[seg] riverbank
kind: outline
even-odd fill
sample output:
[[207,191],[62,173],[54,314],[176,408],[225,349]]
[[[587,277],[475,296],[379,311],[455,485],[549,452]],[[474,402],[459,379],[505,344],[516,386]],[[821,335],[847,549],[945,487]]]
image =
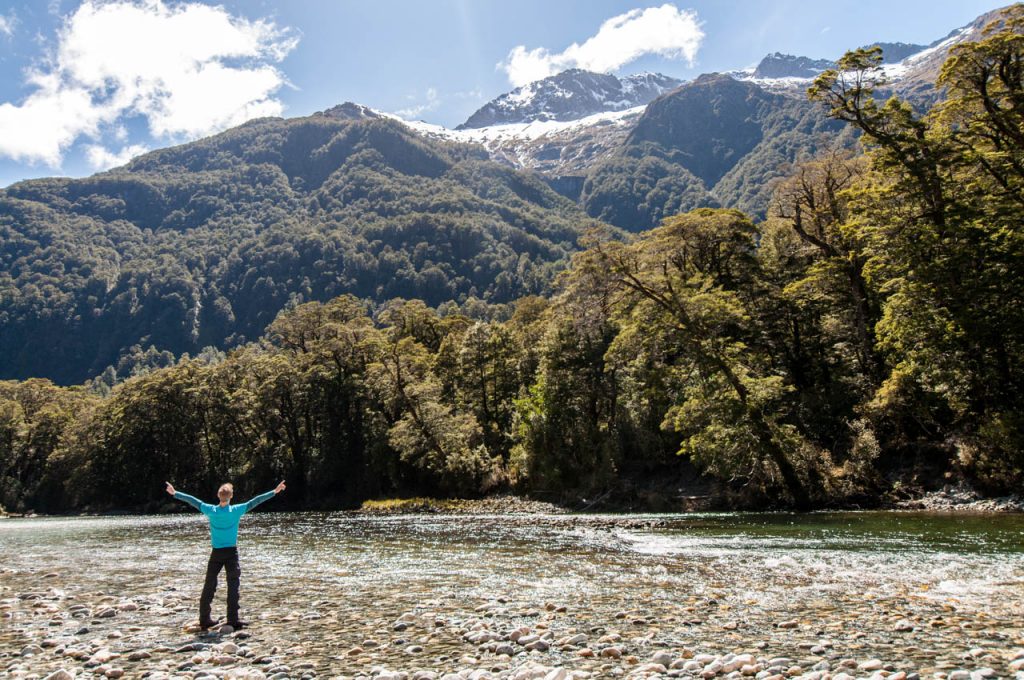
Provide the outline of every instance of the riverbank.
[[905,510],[920,510],[936,512],[1004,513],[1024,513],[1024,497],[1017,495],[994,497],[985,497],[967,485],[962,483],[955,485],[947,485],[938,490],[925,493],[913,498],[897,500],[891,503],[891,508]]
[[[344,680],[579,680],[603,678],[758,678],[762,680],[917,680],[925,670],[934,680],[977,680],[1011,676],[1024,668],[1024,641],[969,649],[957,663],[935,659],[942,653],[914,645],[915,631],[943,626],[989,628],[988,617],[953,612],[927,623],[906,618],[880,625],[884,637],[901,639],[886,659],[864,649],[866,645],[840,640],[841,620],[778,619],[772,632],[751,636],[740,610],[722,617],[708,615],[721,609],[713,599],[689,598],[693,606],[679,608],[681,616],[658,616],[642,608],[626,608],[606,619],[593,619],[570,598],[544,602],[499,596],[461,605],[429,600],[391,617],[381,610],[353,613],[336,600],[307,601],[262,612],[245,630],[235,631],[228,626],[204,633],[192,621],[195,593],[164,589],[126,597],[104,592],[81,592],[67,575],[56,572],[29,575],[5,569],[0,604],[0,665],[6,678],[59,680],[128,679],[167,680],[313,680],[320,677]],[[703,625],[719,630],[720,644],[696,647],[686,630]],[[878,630],[852,637],[878,643]],[[933,659],[933,665],[911,660],[906,654]]]
[[[505,492],[480,498],[445,498],[423,497],[372,499],[363,502],[359,508],[338,511],[371,516],[434,514],[443,515],[541,515],[631,513],[669,514],[700,512],[743,512],[788,511],[784,506],[761,507],[732,504],[728,495],[705,488],[681,490],[672,496],[662,488],[647,490],[632,487],[626,492],[617,490],[592,497],[568,497],[560,503]],[[822,511],[863,510],[895,510],[976,513],[1024,513],[1024,495],[986,496],[961,481],[930,491],[918,489],[912,492],[906,487],[897,487],[867,502],[832,505],[816,509]],[[41,515],[34,512],[10,513],[0,510],[0,518],[123,516],[133,514],[179,514],[192,512],[181,503],[161,501],[142,508],[74,513],[63,515]]]
[[[504,494],[476,499],[442,499],[425,497],[372,500],[363,503],[356,513],[370,515],[431,514],[455,515],[494,514],[520,515],[525,514],[543,515],[572,513],[577,514],[616,512],[651,512],[655,514],[671,514],[691,512],[726,511],[731,509],[723,502],[716,502],[715,496],[685,497],[672,509],[666,509],[663,502],[652,508],[633,504],[625,507],[612,503],[593,503],[584,499],[565,506],[526,497]],[[938,490],[921,493],[909,498],[884,498],[872,509],[938,512],[987,513],[1024,513],[1024,497],[1018,495],[994,497],[986,497],[968,486],[961,484],[946,486]],[[832,508],[827,510],[861,510],[861,506]]]

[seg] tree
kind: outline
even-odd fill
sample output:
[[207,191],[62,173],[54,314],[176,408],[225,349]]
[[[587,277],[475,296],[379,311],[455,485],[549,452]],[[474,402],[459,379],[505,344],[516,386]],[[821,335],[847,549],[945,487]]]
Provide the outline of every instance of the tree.
[[426,475],[440,488],[449,492],[464,493],[478,492],[485,476],[491,470],[491,461],[483,445],[481,428],[471,414],[458,412],[441,400],[441,386],[430,370],[430,356],[425,347],[409,336],[395,342],[385,341],[379,351],[378,360],[367,368],[368,376],[390,426],[387,433],[388,443],[398,452],[400,459]]
[[874,328],[879,316],[876,294],[868,285],[865,274],[866,257],[856,228],[851,225],[848,193],[858,182],[865,172],[863,161],[833,149],[818,159],[797,165],[792,176],[776,185],[769,214],[785,228],[790,228],[811,251],[809,264],[801,277],[789,284],[788,294],[809,301],[820,298],[839,315],[845,341],[853,346],[855,360],[861,373],[871,379],[878,377],[880,368],[875,346]]
[[672,367],[681,390],[664,422],[684,435],[681,451],[714,473],[724,476],[741,475],[762,480],[778,474],[795,507],[809,508],[811,497],[794,461],[806,444],[778,409],[789,388],[781,376],[770,372],[768,359],[749,343],[756,334],[751,326],[751,316],[738,290],[751,284],[756,272],[754,225],[739,211],[703,209],[666,219],[662,225],[629,244],[601,241],[577,263],[577,270],[619,301],[617,317],[625,324],[635,324],[645,332],[672,346]]
[[983,40],[954,46],[938,80],[947,90],[947,100],[924,117],[917,116],[909,105],[894,98],[881,105],[873,98],[881,57],[877,49],[846,53],[835,70],[822,73],[809,94],[824,103],[834,117],[850,122],[864,132],[876,178],[855,195],[852,220],[864,245],[866,277],[886,295],[876,330],[879,345],[893,365],[872,406],[899,422],[908,436],[936,440],[946,436],[958,441],[962,459],[992,473],[988,480],[1004,487],[1019,475],[1024,428],[1017,406],[1022,393],[1021,334],[1024,329],[1024,310],[1020,304],[1024,283],[1024,239],[1020,226],[1024,212],[1021,191],[1024,145],[1021,122],[1024,8],[1015,4],[984,30]]

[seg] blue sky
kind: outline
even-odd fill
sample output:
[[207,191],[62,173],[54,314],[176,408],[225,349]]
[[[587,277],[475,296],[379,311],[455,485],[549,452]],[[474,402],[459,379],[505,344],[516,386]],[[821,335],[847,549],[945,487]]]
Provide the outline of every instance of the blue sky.
[[622,74],[650,70],[686,79],[702,73],[743,68],[774,51],[835,59],[846,49],[877,41],[930,42],[1005,2],[978,0],[888,0],[884,1],[720,0],[639,3],[603,0],[257,0],[210,3],[161,0],[29,0],[23,3],[0,0],[0,187],[25,178],[56,175],[82,176],[115,165],[145,150],[188,141],[262,115],[302,116],[348,100],[452,128],[491,98],[533,77],[574,65]]

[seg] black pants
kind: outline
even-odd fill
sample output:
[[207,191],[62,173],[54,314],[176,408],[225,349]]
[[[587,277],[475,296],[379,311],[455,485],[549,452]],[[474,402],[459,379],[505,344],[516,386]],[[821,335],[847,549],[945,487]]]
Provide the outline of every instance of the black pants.
[[226,567],[227,589],[227,619],[229,623],[239,622],[239,588],[241,571],[237,547],[212,549],[206,571],[205,581],[200,600],[200,612],[199,616],[201,624],[209,624],[213,622],[211,615],[211,605],[216,591],[218,576],[222,567]]

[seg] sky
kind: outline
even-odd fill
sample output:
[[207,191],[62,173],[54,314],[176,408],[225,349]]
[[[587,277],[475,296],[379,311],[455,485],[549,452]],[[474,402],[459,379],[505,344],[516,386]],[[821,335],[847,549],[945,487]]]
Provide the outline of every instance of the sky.
[[190,141],[262,116],[303,116],[349,100],[408,118],[454,127],[489,100],[520,85],[574,66],[619,75],[653,70],[682,79],[752,66],[768,53],[776,51],[818,58],[837,58],[847,49],[876,42],[930,43],[986,12],[1008,3],[985,0],[706,0],[670,3],[593,0],[228,0],[220,3],[197,0],[0,0],[0,188],[23,179],[47,176],[84,176],[119,165],[144,151]]

